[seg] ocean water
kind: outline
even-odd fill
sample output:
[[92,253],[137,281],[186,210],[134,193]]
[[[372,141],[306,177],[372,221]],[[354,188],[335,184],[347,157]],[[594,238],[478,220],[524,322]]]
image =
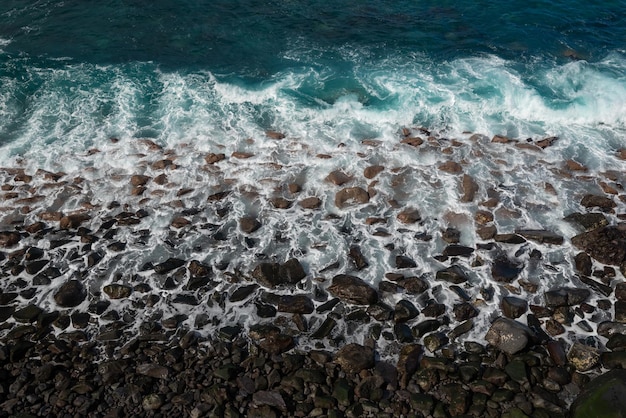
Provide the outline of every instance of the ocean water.
[[[86,178],[79,191],[48,189],[41,208],[71,212],[90,204],[103,208],[115,200],[152,213],[137,228],[121,231],[117,238],[128,242],[128,252],[106,256],[87,278],[94,292],[120,275],[131,285],[139,265],[173,256],[194,258],[227,271],[249,271],[263,258],[282,262],[295,255],[308,271],[308,289],[322,285],[313,280],[323,268],[340,259],[339,272],[355,274],[376,286],[387,272],[395,271],[394,258],[400,254],[413,258],[419,266],[407,273],[427,276],[448,265],[432,258],[445,247],[440,232],[448,226],[461,230],[461,244],[473,246],[480,241],[472,218],[482,202],[497,193],[500,199],[493,221],[501,233],[520,228],[549,229],[571,238],[577,231],[561,218],[580,209],[579,200],[586,193],[601,193],[600,180],[618,186],[624,179],[602,175],[608,171],[625,172],[626,164],[616,156],[626,144],[626,2],[541,1],[479,2],[424,1],[420,2],[306,1],[170,1],[105,0],[90,4],[83,1],[7,0],[0,3],[0,166],[24,167],[29,174],[41,169]],[[568,241],[559,247],[530,244],[503,250],[527,267],[520,277],[540,286],[537,294],[520,293],[534,303],[541,303],[540,291],[556,285],[576,284],[571,263],[572,248]],[[163,304],[164,316],[187,311],[190,327],[198,314],[210,309],[223,316],[223,323],[255,324],[254,304],[193,307]],[[338,187],[323,180],[337,168],[354,178],[348,185],[374,189],[370,204],[341,209],[333,204]],[[152,188],[142,197],[130,196],[128,180],[132,174],[159,175],[149,163],[175,153],[177,169],[167,171],[170,187]],[[207,223],[228,234],[228,239],[214,239],[214,230],[188,228],[184,233],[168,228],[172,218],[183,212],[176,192],[190,187],[183,206],[200,210],[189,218],[198,224]],[[436,169],[447,160],[458,161],[480,186],[475,202],[460,203],[459,176]],[[553,146],[538,152],[471,138],[472,134],[503,135],[525,143],[558,136]],[[294,201],[313,195],[322,199],[322,210],[274,209],[267,200],[278,195]],[[499,297],[511,291],[496,285],[496,298],[484,303],[472,338],[480,338],[497,309]],[[487,252],[485,266],[471,269],[472,287],[467,289],[474,301],[481,298],[479,288],[491,285]],[[38,220],[38,211],[27,212],[4,202],[3,222]],[[237,231],[238,217],[255,215],[264,226],[249,238]],[[237,151],[254,153],[251,159],[230,158],[207,168],[203,158],[208,152],[230,154]],[[357,243],[371,266],[357,273],[344,256]],[[409,226],[398,223],[395,215],[405,206],[419,209],[423,221]],[[226,199],[227,215],[205,202],[210,194],[227,189],[236,191]],[[451,305],[457,301],[444,284],[432,282],[430,296]],[[584,180],[563,171],[563,163],[570,158],[587,167]],[[66,259],[60,266],[66,279],[85,270],[85,265]],[[37,293],[37,303],[52,305],[53,290],[64,281],[56,278],[47,290]],[[400,143],[403,127],[426,142],[417,148]],[[361,173],[374,163],[386,167],[373,183]],[[537,246],[545,254],[540,265],[533,265],[529,254]],[[365,225],[366,217],[385,217],[387,225]],[[297,196],[286,191],[288,183],[298,183],[302,190]],[[268,139],[267,130],[284,133],[283,140]],[[150,150],[143,139],[149,139],[167,151]],[[150,229],[150,239],[137,239],[137,231]],[[434,236],[430,242],[414,238],[424,233]],[[387,296],[390,305],[407,295]],[[140,272],[158,288],[158,278]],[[164,301],[174,297],[175,291],[163,291]],[[228,292],[230,284],[221,276],[221,288]],[[132,309],[123,300],[119,309]]]

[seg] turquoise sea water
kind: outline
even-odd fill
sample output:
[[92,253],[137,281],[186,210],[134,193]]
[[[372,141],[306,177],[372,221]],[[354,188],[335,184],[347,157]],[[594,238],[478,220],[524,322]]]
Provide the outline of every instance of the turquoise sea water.
[[[571,124],[604,125],[602,135],[613,145],[617,129],[623,133],[626,96],[626,1],[589,2],[573,1],[450,2],[316,1],[136,1],[108,0],[90,4],[80,1],[7,1],[0,4],[0,140],[2,157],[29,154],[45,146],[74,147],[90,146],[109,137],[152,137],[164,143],[181,142],[190,131],[198,141],[210,141],[217,131],[249,136],[256,128],[305,129],[318,132],[328,120],[311,120],[310,114],[344,103],[343,122],[356,137],[380,134],[381,124],[419,124],[439,129],[468,130],[524,136],[566,130]],[[377,124],[367,123],[359,113],[365,109],[376,115]]]

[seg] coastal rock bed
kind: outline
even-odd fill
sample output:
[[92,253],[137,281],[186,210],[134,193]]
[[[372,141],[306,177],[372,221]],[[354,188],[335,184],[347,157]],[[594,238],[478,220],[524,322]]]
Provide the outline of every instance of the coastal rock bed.
[[[626,228],[622,223],[624,170],[596,170],[572,159],[562,161],[557,137],[519,141],[501,136],[466,135],[452,140],[422,128],[404,128],[393,141],[367,139],[332,149],[312,150],[300,140],[269,130],[260,138],[210,150],[195,150],[189,144],[166,150],[150,140],[117,140],[42,168],[18,159],[13,167],[0,169],[3,182],[0,269],[0,405],[5,414],[123,416],[141,414],[206,416],[420,416],[563,416],[590,379],[611,369],[624,369],[626,344]],[[612,164],[622,168],[626,153],[617,149]],[[470,162],[478,158],[487,164],[478,168]]]

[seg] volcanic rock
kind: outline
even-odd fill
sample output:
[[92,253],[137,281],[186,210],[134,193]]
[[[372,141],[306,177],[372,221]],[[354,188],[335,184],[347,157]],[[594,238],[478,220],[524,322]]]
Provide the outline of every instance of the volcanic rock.
[[349,373],[358,373],[362,370],[369,369],[374,367],[374,350],[368,347],[353,343],[344,346],[338,351],[335,358],[335,362],[345,371]]
[[436,279],[446,281],[450,283],[457,284],[466,282],[469,278],[466,273],[461,267],[457,265],[452,266],[442,270],[439,270],[436,274]]
[[609,211],[617,206],[615,202],[611,199],[607,197],[598,195],[586,194],[581,201],[581,205],[587,208],[592,208],[597,207],[604,211]]
[[370,198],[369,193],[360,187],[352,187],[343,189],[336,193],[335,198],[335,204],[338,208],[342,209],[348,206],[368,203]]
[[358,277],[342,274],[334,276],[331,286],[328,287],[328,291],[335,296],[349,303],[361,305],[370,305],[376,303],[378,300],[378,296],[375,289],[374,289]]
[[588,253],[590,256],[604,264],[616,265],[619,266],[626,261],[626,231],[620,227],[612,226],[605,226],[591,231],[580,234],[572,238],[572,244],[576,247]]
[[57,304],[62,307],[74,307],[78,305],[83,302],[87,295],[87,292],[85,288],[82,283],[76,280],[69,280],[61,286],[55,294],[54,298]]
[[0,247],[11,247],[17,244],[21,239],[21,237],[19,233],[12,231],[3,231],[1,232],[0,233]]
[[243,217],[239,219],[239,225],[242,232],[249,234],[254,232],[258,230],[261,226],[261,224],[256,218],[252,217]]
[[294,258],[289,260],[283,264],[273,263],[262,263],[257,266],[252,273],[252,276],[263,285],[272,288],[278,285],[285,284],[293,285],[303,279],[306,275],[302,266],[298,260]]
[[500,317],[493,322],[485,337],[486,341],[500,350],[512,355],[526,348],[531,342],[535,336],[534,332],[528,327],[519,322],[504,317]]

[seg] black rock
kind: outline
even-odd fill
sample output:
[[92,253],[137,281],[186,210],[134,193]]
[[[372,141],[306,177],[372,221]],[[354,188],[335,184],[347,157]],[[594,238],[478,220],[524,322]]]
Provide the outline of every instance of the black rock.
[[596,207],[600,208],[602,211],[609,211],[616,207],[616,203],[611,199],[605,196],[600,196],[598,195],[586,194],[581,201],[581,205],[587,208],[591,208]]
[[279,297],[278,304],[278,311],[281,312],[293,313],[302,314],[308,314],[312,313],[314,309],[314,305],[310,297],[303,295],[284,295]]
[[455,256],[468,257],[474,252],[474,248],[469,247],[455,244],[453,244],[446,247],[443,252],[443,256],[448,257]]
[[359,246],[352,246],[350,249],[348,254],[354,265],[357,270],[362,270],[368,267],[369,264],[363,255]]
[[505,257],[498,257],[493,261],[491,271],[493,279],[498,282],[504,282],[509,283],[518,277],[518,276],[523,269],[523,267],[518,264],[513,262]]
[[394,319],[396,323],[406,322],[418,316],[419,312],[415,306],[410,301],[403,299],[398,302],[395,307],[394,312]]
[[545,301],[545,305],[548,307],[573,306],[585,302],[591,293],[588,289],[570,288],[561,287],[556,289],[551,290],[544,293]]
[[334,277],[331,286],[329,286],[328,291],[335,296],[349,303],[364,305],[370,305],[376,303],[378,300],[378,295],[375,289],[374,289],[358,277],[342,274]]
[[593,213],[573,213],[565,217],[564,220],[582,226],[586,230],[592,230],[598,228],[603,227],[608,225],[608,221],[604,214],[599,213],[595,212]]
[[185,260],[174,258],[168,258],[165,262],[155,265],[154,268],[155,273],[160,274],[165,274],[171,271],[184,265],[185,264]]
[[254,283],[250,285],[242,286],[238,288],[230,295],[229,300],[231,302],[238,302],[244,300],[250,296],[254,292],[260,287]]
[[626,231],[621,228],[614,226],[607,226],[580,234],[572,238],[572,244],[576,247],[586,252],[592,257],[602,263],[619,266],[626,261]]
[[61,286],[55,294],[54,298],[57,304],[62,307],[73,307],[78,305],[84,301],[88,293],[82,283],[76,280],[69,280]]
[[395,260],[396,262],[396,268],[401,269],[409,268],[413,268],[417,267],[417,266],[416,262],[412,259],[406,256],[401,255],[397,255]]
[[480,312],[471,304],[467,302],[463,303],[454,305],[453,312],[457,321],[464,321],[471,318],[476,317]]
[[501,306],[504,316],[513,319],[518,318],[526,312],[528,308],[528,304],[526,300],[517,297],[507,296],[502,299]]
[[36,274],[46,266],[49,262],[49,260],[37,260],[25,265],[25,271],[29,274],[34,275]]
[[404,288],[407,293],[412,294],[421,294],[426,291],[429,287],[428,283],[425,279],[418,277],[408,277],[410,278],[401,279],[396,282],[400,287]]
[[337,353],[335,358],[335,362],[340,365],[343,370],[350,373],[357,373],[362,370],[374,367],[374,351],[372,348],[353,343],[354,344],[349,344],[341,348]]
[[469,278],[465,272],[461,267],[457,265],[452,266],[447,268],[439,271],[436,274],[436,279],[446,281],[454,284],[458,284],[466,282]]
[[563,244],[564,238],[557,234],[550,231],[544,230],[520,229],[515,231],[515,232],[523,237],[528,240],[535,241],[541,243],[559,245]]
[[584,252],[579,252],[574,258],[575,266],[577,271],[581,274],[587,276],[591,275],[592,271],[592,261],[590,256]]
[[272,288],[279,285],[284,284],[292,285],[297,283],[305,277],[306,277],[306,273],[297,259],[291,259],[281,265],[277,263],[262,263],[257,266],[252,273],[252,276],[263,285]]

